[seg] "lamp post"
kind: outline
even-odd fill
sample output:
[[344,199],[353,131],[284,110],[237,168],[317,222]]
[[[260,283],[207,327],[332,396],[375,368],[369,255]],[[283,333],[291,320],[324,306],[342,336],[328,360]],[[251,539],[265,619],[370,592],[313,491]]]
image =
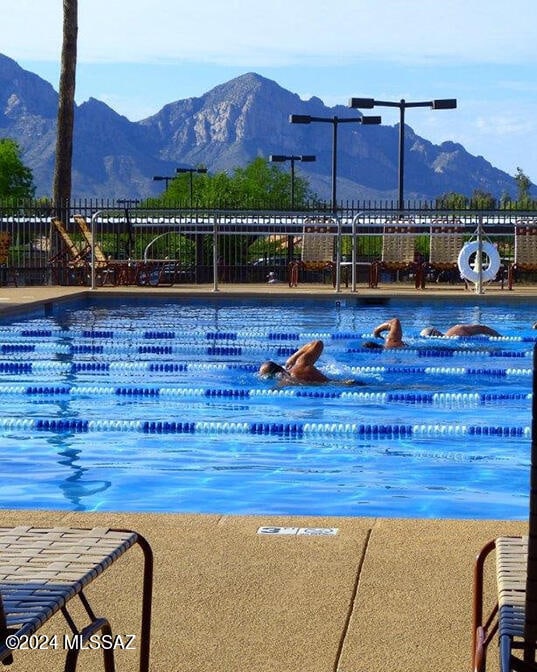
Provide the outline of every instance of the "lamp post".
[[[312,162],[316,161],[316,157],[313,155],[269,155],[269,162],[284,162],[289,161],[291,166],[291,210],[294,210],[295,204],[295,161]],[[294,235],[288,235],[288,241],[287,254],[289,263],[293,261],[294,255]]]
[[336,215],[337,211],[336,185],[337,181],[337,151],[338,127],[340,123],[361,123],[365,125],[377,125],[381,123],[381,116],[368,116],[341,118],[336,116],[330,117],[319,117],[307,115],[296,115],[292,114],[289,118],[290,123],[297,124],[309,124],[313,122],[318,122],[331,123],[333,127],[332,156],[332,182],[331,197],[333,214]]
[[127,256],[129,259],[132,255],[134,244],[130,219],[129,213],[129,209],[131,206],[135,206],[140,203],[140,199],[117,199],[117,204],[124,207],[125,219],[127,227],[127,234],[128,238],[127,245]]
[[404,210],[404,120],[406,108],[423,107],[428,107],[434,110],[453,109],[457,107],[457,99],[438,99],[429,101],[413,102],[409,102],[402,98],[399,102],[381,101],[370,98],[351,98],[349,102],[349,107],[370,109],[376,106],[393,107],[398,107],[400,111],[399,137],[398,180],[398,206],[399,210]]
[[338,127],[340,123],[361,123],[367,125],[377,125],[381,123],[381,116],[368,116],[341,118],[337,116],[329,117],[319,117],[307,115],[290,115],[289,119],[290,123],[301,124],[309,124],[313,122],[331,123],[333,127],[332,154],[332,184],[331,195],[333,219],[337,222],[336,269],[336,292],[340,292],[340,272],[341,250],[341,223],[337,216],[337,198],[336,194],[337,176],[337,151]]
[[291,209],[294,209],[295,203],[295,161],[308,162],[316,162],[316,156],[312,155],[269,155],[269,162],[284,162],[289,161],[291,165]]
[[175,173],[188,173],[190,176],[190,208],[194,207],[193,206],[193,174],[196,173],[203,174],[207,173],[207,168],[177,168]]
[[153,181],[164,181],[165,183],[165,188],[167,191],[169,183],[169,182],[175,178],[172,176],[153,176]]

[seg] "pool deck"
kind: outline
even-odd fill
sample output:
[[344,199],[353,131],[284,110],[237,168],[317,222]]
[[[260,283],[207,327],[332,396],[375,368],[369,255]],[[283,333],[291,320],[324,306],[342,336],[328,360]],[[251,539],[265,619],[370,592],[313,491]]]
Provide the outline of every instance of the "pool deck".
[[[151,669],[155,672],[369,672],[430,670],[445,672],[470,669],[472,588],[472,567],[476,552],[494,536],[526,533],[526,522],[429,520],[374,518],[341,518],[151,514],[118,514],[3,510],[0,525],[77,526],[129,527],[147,537],[155,554],[155,575]],[[98,613],[110,616],[116,634],[136,633],[141,555],[135,548],[124,556],[88,588],[87,593]],[[82,287],[1,287],[0,311],[19,311],[37,303],[59,300],[88,291]],[[17,652],[13,669],[22,672],[63,669],[62,650]],[[220,294],[279,294],[335,295],[332,288],[260,286],[222,286]],[[390,287],[372,290],[361,288],[356,296],[428,296],[437,299],[471,294],[458,287],[420,291]],[[337,528],[336,535],[258,535],[259,527]],[[491,287],[484,296],[528,301],[537,297],[537,287],[518,287],[512,292]],[[136,670],[136,652],[118,650],[115,655],[118,672]],[[159,294],[214,295],[211,288],[182,287],[151,290]],[[98,669],[95,651],[83,651],[78,668],[82,672]],[[43,633],[63,635],[66,626],[59,614],[44,627]],[[146,292],[142,288],[102,289],[96,292]],[[494,651],[489,660],[491,670],[497,669]],[[342,289],[341,297],[351,292]]]

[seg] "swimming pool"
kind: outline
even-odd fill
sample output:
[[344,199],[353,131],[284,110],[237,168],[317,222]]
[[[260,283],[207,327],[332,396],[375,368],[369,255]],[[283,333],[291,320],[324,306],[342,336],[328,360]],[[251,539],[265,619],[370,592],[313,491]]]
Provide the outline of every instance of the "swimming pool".
[[[0,497],[3,508],[48,508],[72,510],[193,512],[210,513],[525,519],[528,509],[532,350],[537,334],[531,327],[536,317],[532,305],[496,303],[438,303],[414,300],[364,301],[357,298],[325,300],[185,300],[100,299],[6,322],[0,327],[1,467],[6,475]],[[318,366],[332,378],[358,378],[366,384],[361,387],[321,386],[276,389],[257,375],[258,364],[267,358],[282,362],[301,344],[320,337],[326,345]],[[443,330],[456,322],[482,322],[502,332],[502,339],[427,339],[419,337],[420,329],[432,324]],[[397,315],[401,319],[408,348],[396,351],[369,350],[361,347],[377,324]]]

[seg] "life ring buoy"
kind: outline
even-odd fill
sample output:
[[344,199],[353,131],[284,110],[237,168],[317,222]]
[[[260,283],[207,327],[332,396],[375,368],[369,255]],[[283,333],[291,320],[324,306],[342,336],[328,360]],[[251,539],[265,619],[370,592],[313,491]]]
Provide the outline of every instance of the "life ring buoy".
[[[480,243],[476,240],[465,244],[459,253],[457,264],[462,277],[474,283],[479,282],[480,274],[471,266],[470,261],[472,256],[479,252]],[[500,268],[501,262],[499,253],[496,247],[491,243],[487,241],[481,241],[481,250],[488,258],[488,263],[483,264],[481,270],[481,280],[486,282],[494,280]]]

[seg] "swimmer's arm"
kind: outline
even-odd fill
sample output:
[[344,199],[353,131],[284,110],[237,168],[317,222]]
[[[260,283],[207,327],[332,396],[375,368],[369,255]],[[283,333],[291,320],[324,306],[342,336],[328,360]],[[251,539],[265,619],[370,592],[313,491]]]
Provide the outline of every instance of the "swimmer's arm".
[[383,336],[382,337],[383,332],[391,330],[391,324],[390,322],[386,322],[376,327],[373,332],[373,335],[378,338],[382,338]]
[[319,357],[323,350],[323,343],[318,340],[306,344],[290,356],[286,362],[285,367],[288,370],[294,366],[299,358],[304,357],[304,364],[312,365]]

